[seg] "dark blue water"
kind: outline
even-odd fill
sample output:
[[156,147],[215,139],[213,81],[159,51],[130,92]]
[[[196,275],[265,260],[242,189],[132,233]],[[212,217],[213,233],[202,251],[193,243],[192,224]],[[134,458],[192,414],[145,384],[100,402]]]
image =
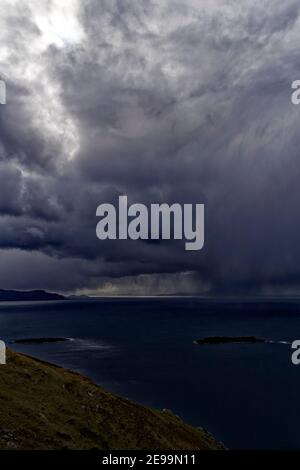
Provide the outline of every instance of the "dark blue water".
[[[13,349],[30,354],[84,373],[109,390],[144,404],[159,408],[168,408],[191,424],[204,426],[230,448],[300,449],[300,368],[291,364],[291,345],[276,342],[282,340],[290,342],[300,338],[300,300],[212,300],[196,298],[135,299],[106,299],[94,301],[36,302],[0,304],[0,337],[8,342],[18,338],[60,336],[72,338],[70,342],[35,345],[13,345]],[[266,344],[195,345],[192,340],[203,337],[218,335],[251,335],[276,341]]]

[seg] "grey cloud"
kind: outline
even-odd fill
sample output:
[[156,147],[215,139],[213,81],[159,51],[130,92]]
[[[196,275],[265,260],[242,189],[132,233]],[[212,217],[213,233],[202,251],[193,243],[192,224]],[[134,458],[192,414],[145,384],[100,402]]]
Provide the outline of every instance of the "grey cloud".
[[[290,83],[298,78],[299,2],[218,0],[203,2],[188,0],[182,2],[100,1],[90,0],[81,5],[80,20],[85,34],[80,43],[60,48],[52,44],[37,56],[27,49],[25,38],[37,37],[42,33],[35,27],[32,10],[17,39],[12,38],[11,57],[18,67],[23,60],[32,60],[40,75],[17,85],[11,76],[12,100],[0,114],[0,184],[3,177],[0,199],[0,247],[18,249],[40,259],[40,265],[60,264],[66,272],[60,290],[81,289],[120,292],[174,292],[181,289],[185,292],[259,292],[274,288],[286,291],[291,285],[295,290],[299,283],[300,250],[298,241],[299,165],[298,155],[300,110],[290,104]],[[111,242],[100,243],[95,236],[95,213],[98,203],[115,201],[121,193],[128,194],[130,202],[198,202],[206,204],[206,239],[204,251],[194,254],[186,253],[180,243]],[[8,39],[23,17],[17,10],[5,19]],[[68,153],[73,144],[77,149],[71,157]],[[36,287],[36,276],[32,273],[32,285]],[[49,101],[49,88],[56,102]],[[49,287],[55,282],[49,272]]]

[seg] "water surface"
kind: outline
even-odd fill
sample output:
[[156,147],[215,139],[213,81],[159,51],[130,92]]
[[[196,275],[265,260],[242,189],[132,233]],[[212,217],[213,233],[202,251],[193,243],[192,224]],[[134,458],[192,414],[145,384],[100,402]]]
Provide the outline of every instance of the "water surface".
[[[229,448],[261,448],[278,449],[285,448],[300,449],[300,366],[291,365],[291,344],[281,344],[282,339],[288,343],[300,338],[300,302],[296,299],[280,300],[276,299],[224,300],[193,298],[117,298],[86,301],[44,302],[13,302],[0,304],[0,338],[8,342],[18,338],[45,337],[67,337],[73,340],[63,343],[24,345],[12,345],[13,349],[33,355],[83,373],[104,387],[113,392],[153,407],[170,409],[191,424],[204,426]],[[208,336],[236,336],[254,336],[274,341],[275,343],[202,345],[193,344],[193,340]]]

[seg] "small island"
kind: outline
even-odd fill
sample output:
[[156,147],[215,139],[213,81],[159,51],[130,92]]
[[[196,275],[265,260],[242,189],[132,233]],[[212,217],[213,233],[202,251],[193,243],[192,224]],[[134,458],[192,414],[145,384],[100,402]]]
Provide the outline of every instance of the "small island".
[[200,339],[194,341],[195,344],[218,344],[239,343],[264,343],[267,342],[263,339],[256,338],[255,336],[239,336],[235,337],[219,336],[214,336],[212,337],[207,337]]
[[46,337],[44,338],[26,338],[16,339],[11,341],[10,344],[36,344],[53,343],[69,341],[71,340],[69,338],[57,337]]

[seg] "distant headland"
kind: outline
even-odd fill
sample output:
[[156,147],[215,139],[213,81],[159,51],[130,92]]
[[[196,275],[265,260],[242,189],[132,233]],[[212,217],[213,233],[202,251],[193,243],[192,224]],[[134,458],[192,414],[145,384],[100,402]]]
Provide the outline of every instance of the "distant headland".
[[42,290],[23,291],[13,290],[6,290],[0,289],[0,302],[3,301],[46,301],[69,300],[62,295],[56,293],[52,293]]

